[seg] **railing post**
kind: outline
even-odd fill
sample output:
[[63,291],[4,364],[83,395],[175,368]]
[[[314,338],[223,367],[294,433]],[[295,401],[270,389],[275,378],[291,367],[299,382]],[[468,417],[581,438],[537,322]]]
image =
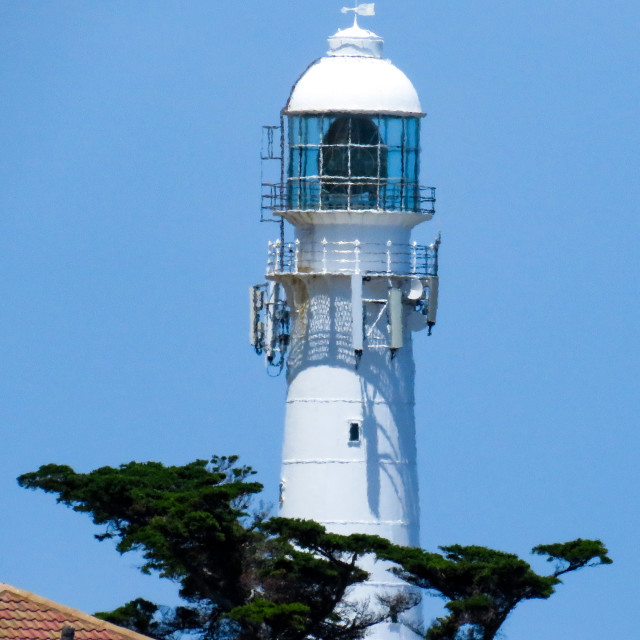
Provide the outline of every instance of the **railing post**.
[[392,262],[391,253],[392,241],[388,240],[386,244],[387,248],[386,252],[387,260],[387,274],[391,274],[391,270]]
[[327,274],[327,265],[326,261],[327,253],[327,243],[328,245],[326,238],[323,238],[322,243],[323,247],[322,264],[322,270],[323,274]]
[[281,242],[278,238],[275,243],[275,267],[274,271],[276,274],[279,273],[280,269],[281,260],[283,256]]
[[354,273],[359,275],[360,271],[360,241],[356,239],[354,245],[355,243],[355,250],[354,248],[355,258],[355,267]]
[[299,263],[299,250],[300,240],[296,238],[295,242],[294,263],[294,273],[296,274],[298,273]]
[[412,275],[416,275],[417,267],[417,242],[413,240],[412,247]]

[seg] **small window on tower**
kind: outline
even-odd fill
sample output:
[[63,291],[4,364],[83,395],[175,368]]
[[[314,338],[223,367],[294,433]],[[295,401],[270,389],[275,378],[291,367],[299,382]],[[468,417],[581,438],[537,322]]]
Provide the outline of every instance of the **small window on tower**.
[[356,444],[360,443],[361,437],[361,423],[358,421],[351,421],[349,424],[349,444]]

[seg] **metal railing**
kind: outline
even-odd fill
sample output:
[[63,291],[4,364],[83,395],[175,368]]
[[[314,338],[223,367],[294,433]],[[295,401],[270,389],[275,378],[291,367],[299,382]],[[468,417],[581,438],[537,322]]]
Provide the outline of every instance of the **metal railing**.
[[415,242],[408,244],[393,243],[389,241],[385,243],[362,243],[358,240],[333,242],[324,239],[318,243],[302,243],[298,240],[282,243],[279,239],[268,244],[267,276],[283,274],[341,274],[390,275],[436,276],[438,272],[438,259],[439,239],[430,245],[419,245]]
[[420,186],[414,183],[404,183],[372,178],[350,179],[311,177],[313,178],[290,178],[287,184],[277,183],[262,183],[261,205],[263,210],[275,213],[289,210],[298,211],[346,211],[409,212],[433,215],[435,211],[435,188]]

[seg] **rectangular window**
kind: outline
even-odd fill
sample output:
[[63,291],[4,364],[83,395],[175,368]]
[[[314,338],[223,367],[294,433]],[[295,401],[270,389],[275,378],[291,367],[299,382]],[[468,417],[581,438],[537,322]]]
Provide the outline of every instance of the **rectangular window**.
[[359,444],[361,440],[361,421],[349,421],[349,444]]

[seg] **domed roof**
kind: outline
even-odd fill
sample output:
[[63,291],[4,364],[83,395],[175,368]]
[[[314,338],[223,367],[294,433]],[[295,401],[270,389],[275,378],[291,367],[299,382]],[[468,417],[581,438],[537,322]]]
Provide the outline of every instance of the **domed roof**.
[[284,111],[288,115],[312,112],[368,112],[423,116],[417,92],[406,75],[389,61],[382,59],[383,40],[373,32],[354,26],[337,32],[329,39],[330,49],[327,56],[317,60],[307,69],[294,86]]

